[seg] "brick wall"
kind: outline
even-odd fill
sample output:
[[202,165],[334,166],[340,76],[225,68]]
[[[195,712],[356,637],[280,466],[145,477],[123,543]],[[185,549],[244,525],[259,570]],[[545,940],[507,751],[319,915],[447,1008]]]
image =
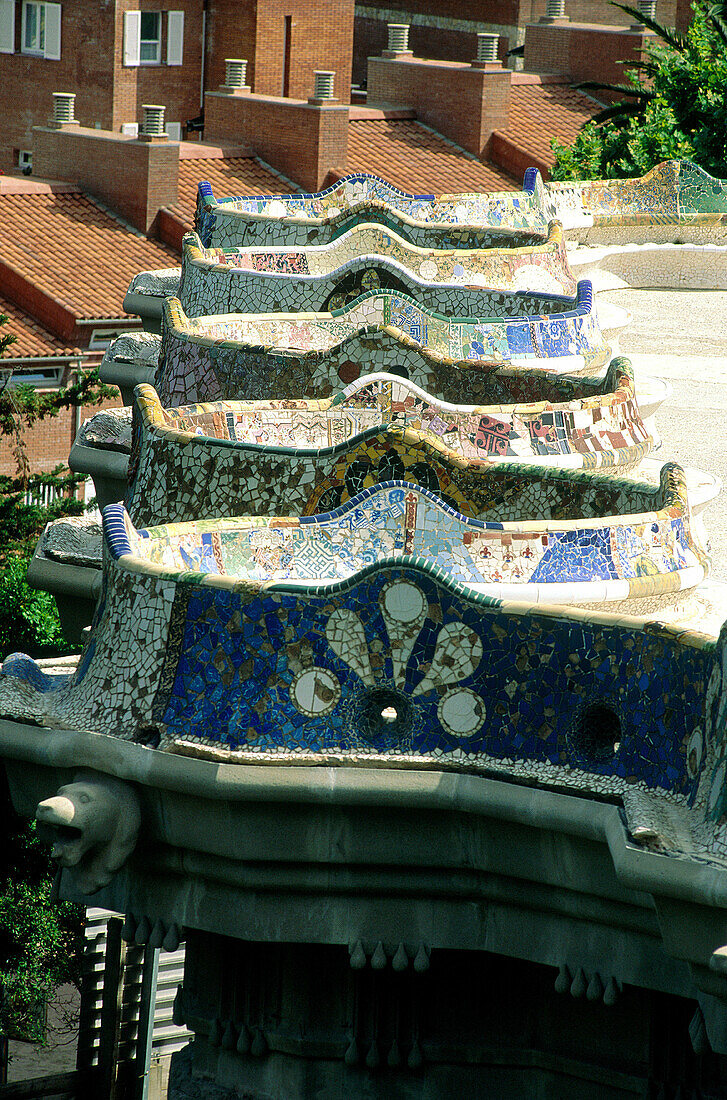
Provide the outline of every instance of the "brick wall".
[[418,118],[477,156],[485,154],[492,131],[507,128],[510,92],[510,71],[497,67],[485,69],[448,62],[417,59],[404,60],[385,58],[371,58],[369,62],[368,105],[410,106],[414,108]]
[[210,0],[207,15],[206,30],[205,83],[206,90],[216,91],[225,80],[225,58],[239,58],[248,60],[247,82],[254,87],[255,71],[256,9],[255,0]]
[[[205,37],[205,88],[215,91],[224,80],[226,57],[247,57],[253,89],[272,96],[282,94],[284,58],[289,56],[287,94],[298,99],[313,93],[314,69],[334,70],[336,94],[341,102],[349,102],[353,37],[353,0],[243,0],[209,0],[203,36],[203,0],[166,0],[163,9],[160,0],[102,0],[101,4],[80,0],[63,0],[61,23],[61,61],[56,61],[20,54],[22,0],[16,0],[16,54],[0,54],[0,79],[14,94],[3,97],[0,136],[0,170],[14,167],[18,149],[30,150],[32,127],[46,125],[52,114],[52,91],[76,92],[76,117],[85,127],[119,131],[123,123],[141,122],[143,103],[165,104],[167,123],[182,123],[198,115],[201,107],[202,42]],[[124,13],[130,10],[161,11],[161,64],[124,66]],[[184,11],[183,65],[166,65],[167,10]],[[286,17],[290,17],[290,43],[287,55],[284,42]]]
[[[78,412],[73,409],[63,409],[56,418],[50,418],[38,423],[26,433],[25,440],[32,473],[50,472],[60,463],[67,465],[70,449],[76,435],[76,425],[103,408],[119,407],[122,403],[119,398],[106,400],[98,406],[81,408]],[[0,475],[15,476],[16,466],[12,453],[12,445],[5,436],[0,436]]]
[[0,127],[0,167],[4,170],[13,167],[15,160],[14,149],[32,150],[32,126],[46,123],[52,115],[52,91],[76,92],[76,115],[92,127],[96,122],[105,127],[110,126],[112,115],[112,86],[109,76],[113,63],[113,9],[104,4],[90,4],[84,0],[65,0],[62,6],[61,25],[61,60],[57,61],[21,54],[21,4],[20,0],[15,5],[15,54],[0,54],[0,79],[6,91],[2,98],[2,123]]
[[34,172],[38,175],[75,182],[110,206],[143,233],[149,230],[161,206],[176,203],[178,193],[179,149],[176,143],[136,141],[123,135],[77,127],[57,129],[37,128],[33,132]]
[[[655,39],[651,34],[576,23],[556,25],[535,23],[526,28],[524,65],[526,71],[564,74],[575,80],[590,80],[621,83],[625,80],[626,69],[642,58],[644,46]],[[608,103],[621,97],[600,91],[597,96]]]
[[[355,82],[360,83],[366,79],[367,58],[381,54],[387,43],[387,22],[410,22],[409,45],[417,57],[469,61],[474,55],[476,32],[483,31],[501,35],[500,58],[504,60],[506,50],[521,42],[525,25],[545,15],[547,0],[492,0],[485,5],[479,0],[410,0],[400,3],[388,0],[385,5],[375,0],[357,0],[355,24],[353,76]],[[566,13],[572,21],[610,25],[629,26],[631,18],[610,4],[610,0],[566,0]],[[691,0],[657,0],[657,18],[666,24],[684,30],[691,20]]]
[[[574,22],[624,26],[630,25],[633,21],[628,15],[612,5],[609,0],[565,0],[566,15]],[[657,20],[666,25],[675,26],[677,0],[657,0]],[[546,13],[546,0],[531,0],[532,20],[537,20]],[[637,7],[635,2],[630,6]]]
[[348,124],[348,106],[337,104],[326,106],[311,105],[305,101],[250,94],[234,95],[207,93],[205,97],[205,139],[211,141],[245,142],[251,146],[257,155],[310,191],[320,190],[330,170],[344,166],[347,160]]
[[[258,0],[254,90],[260,94],[279,96],[283,94],[298,99],[304,99],[313,94],[314,70],[334,71],[336,75],[334,82],[335,95],[343,103],[349,103],[352,65],[354,0],[318,0],[315,4],[305,0]],[[283,86],[286,16],[290,17],[289,63],[285,91]]]
[[[162,8],[160,0],[115,0],[115,18],[109,34],[113,35],[113,66],[109,74],[113,87],[113,115],[110,126],[102,127],[119,131],[123,123],[141,122],[143,103],[162,104],[166,106],[166,122],[182,122],[199,115],[201,94],[202,38],[203,0],[166,0]],[[129,10],[161,11],[161,64],[132,67],[123,65],[124,47],[123,33],[124,12]],[[183,65],[166,65],[167,32],[167,10],[184,11]],[[77,111],[75,116],[85,124],[90,124],[88,119]]]
[[[208,18],[206,88],[216,91],[225,79],[224,58],[231,57],[248,59],[247,81],[255,93],[271,96],[285,95],[297,99],[306,98],[313,93],[314,70],[335,71],[335,94],[341,102],[349,102],[353,43],[353,0],[319,0],[314,4],[306,0],[211,0]],[[288,19],[289,44],[286,52],[286,19]]]

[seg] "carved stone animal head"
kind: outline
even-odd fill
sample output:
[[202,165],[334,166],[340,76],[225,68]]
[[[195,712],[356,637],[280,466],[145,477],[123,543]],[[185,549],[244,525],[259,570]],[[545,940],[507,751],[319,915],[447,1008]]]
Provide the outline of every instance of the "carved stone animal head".
[[53,841],[52,856],[62,867],[72,869],[75,882],[83,893],[92,894],[108,883],[126,861],[135,847],[140,824],[140,813],[138,797],[132,787],[111,777],[88,772],[77,775],[72,783],[61,787],[56,795],[38,804],[36,815],[41,834],[45,833]]

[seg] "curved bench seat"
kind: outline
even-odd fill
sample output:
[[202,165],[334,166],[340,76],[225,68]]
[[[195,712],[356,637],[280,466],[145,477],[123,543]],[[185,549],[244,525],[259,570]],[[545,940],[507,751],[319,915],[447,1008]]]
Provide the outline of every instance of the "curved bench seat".
[[408,195],[379,177],[363,173],[345,177],[320,193],[308,194],[241,196],[217,200],[208,181],[199,182],[195,226],[204,247],[233,247],[270,244],[300,245],[324,244],[359,222],[377,221],[405,236],[411,243],[424,247],[468,247],[481,248],[536,243],[545,236],[549,220],[544,213],[542,177],[536,169],[527,169],[521,192]]
[[226,312],[323,311],[338,309],[370,289],[391,289],[410,295],[426,309],[454,316],[484,315],[499,307],[498,292],[533,292],[575,297],[577,287],[568,266],[562,229],[558,223],[550,223],[546,242],[526,247],[479,249],[441,249],[416,247],[397,234],[375,224],[359,224],[326,245],[297,248],[204,248],[196,232],[184,236],[183,259],[178,295],[188,317],[219,313],[223,303]]
[[[701,635],[603,614],[512,603],[489,596],[491,562],[481,550],[518,546],[504,525],[468,523],[427,494],[394,483],[363,494],[350,506],[322,519],[212,520],[143,531],[136,530],[120,505],[105,509],[106,567],[101,604],[77,670],[67,681],[52,686],[27,657],[7,660],[0,678],[1,710],[63,727],[92,730],[173,749],[264,760],[265,754],[373,758],[400,764],[425,758],[445,768],[448,761],[476,767],[498,758],[556,767],[562,782],[579,784],[578,772],[604,778],[600,791],[618,792],[623,782],[666,788],[691,801],[700,781],[705,742],[683,737],[699,727],[699,739],[708,734],[702,716],[712,714],[706,684],[722,650]],[[664,471],[665,489],[679,475],[675,468]],[[668,519],[653,513],[646,519],[649,528]],[[649,676],[633,675],[643,662],[649,663]]]
[[413,482],[436,492],[467,517],[481,515],[480,477],[494,464],[514,470],[522,463],[547,467],[591,470],[635,466],[651,451],[652,441],[639,414],[630,366],[626,360],[614,360],[599,394],[555,405],[548,400],[512,406],[463,407],[435,401],[409,381],[386,375],[368,376],[353,383],[333,399],[317,401],[224,402],[165,409],[151,386],[136,389],[137,431],[125,502],[135,524],[191,520],[198,514],[221,514],[233,508],[252,514],[276,514],[282,510],[307,515],[331,510],[375,482],[397,479]]
[[[162,401],[168,405],[224,399],[267,399],[272,393],[287,397],[328,396],[342,383],[347,384],[366,372],[389,371],[406,376],[423,388],[452,402],[479,401],[480,386],[486,375],[501,367],[514,373],[533,365],[550,372],[602,375],[613,354],[601,331],[589,283],[583,282],[574,300],[550,298],[547,304],[553,312],[483,318],[445,318],[426,311],[408,297],[390,292],[370,292],[343,309],[330,314],[234,314],[188,319],[177,299],[168,299],[164,307],[163,335],[155,384]],[[503,309],[513,309],[513,303],[503,295]]]

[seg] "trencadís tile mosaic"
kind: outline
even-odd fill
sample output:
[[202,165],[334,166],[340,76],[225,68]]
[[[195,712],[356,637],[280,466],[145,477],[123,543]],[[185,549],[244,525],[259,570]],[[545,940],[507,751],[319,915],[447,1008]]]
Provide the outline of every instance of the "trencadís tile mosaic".
[[416,246],[441,248],[456,247],[484,248],[543,242],[550,219],[544,212],[542,179],[536,169],[527,169],[522,191],[445,195],[408,195],[377,176],[362,174],[345,177],[327,189],[315,194],[239,197],[216,200],[207,180],[199,183],[195,227],[205,247],[233,247],[270,244],[301,245],[323,244],[360,222],[380,222],[399,233]]
[[[487,471],[495,461],[517,474],[518,461],[588,469],[636,466],[652,447],[636,405],[630,363],[620,358],[608,369],[615,391],[558,406],[543,401],[529,406],[464,408],[438,402],[407,381],[386,375],[365,376],[334,398],[322,401],[224,402],[165,410],[152,386],[138,386],[136,392],[137,425],[126,504],[135,525],[190,520],[199,515],[229,514],[233,510],[253,514],[311,514],[329,511],[379,481],[404,480],[429,488],[466,516],[500,518],[490,511],[494,500]],[[547,469],[540,469],[544,495],[543,515],[549,514]],[[606,508],[624,507],[608,490]]]
[[[168,299],[164,305],[161,350],[154,384],[165,405],[224,399],[268,399],[272,394],[287,397],[328,396],[342,383],[347,384],[363,374],[381,371],[402,374],[430,392],[452,402],[480,401],[475,375],[482,369],[484,374],[501,365],[538,367],[556,373],[583,373],[602,376],[612,355],[599,327],[590,283],[580,282],[573,309],[527,316],[514,314],[493,319],[449,318],[426,312],[409,297],[391,292],[369,292],[334,314],[235,314],[188,319],[177,299]],[[553,308],[559,300],[551,298],[549,303]]]
[[[325,311],[341,308],[368,290],[392,289],[414,297],[423,308],[450,316],[489,315],[502,309],[499,294],[488,295],[486,291],[533,292],[575,297],[577,286],[568,266],[562,229],[557,223],[551,223],[546,243],[528,248],[492,249],[418,249],[393,232],[374,224],[359,224],[327,245],[296,248],[203,249],[197,233],[186,234],[183,243],[183,260],[178,295],[186,314],[192,317],[224,312]],[[528,312],[527,297],[522,302],[523,312]]]

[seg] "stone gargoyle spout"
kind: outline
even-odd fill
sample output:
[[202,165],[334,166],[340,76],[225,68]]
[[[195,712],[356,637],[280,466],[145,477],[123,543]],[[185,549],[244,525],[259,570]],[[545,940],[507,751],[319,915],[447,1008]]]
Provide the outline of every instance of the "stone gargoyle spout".
[[92,894],[109,883],[131,854],[136,844],[140,825],[139,797],[131,786],[107,776],[84,772],[76,775],[73,782],[60,788],[56,795],[38,804],[36,815],[40,834],[53,842],[52,857],[62,867],[71,869],[76,885],[84,894]]

